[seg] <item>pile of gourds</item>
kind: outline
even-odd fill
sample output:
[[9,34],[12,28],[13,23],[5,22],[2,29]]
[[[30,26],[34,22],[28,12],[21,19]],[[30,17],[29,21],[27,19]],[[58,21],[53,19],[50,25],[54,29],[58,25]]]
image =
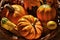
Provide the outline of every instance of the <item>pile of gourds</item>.
[[[4,5],[4,7],[0,14],[1,14],[1,27],[5,28],[6,30],[8,30],[13,33],[16,34],[17,36],[21,36],[24,37],[25,39],[30,39],[33,40],[33,39],[38,39],[38,38],[41,38],[41,37],[44,34],[44,30],[46,30],[47,31],[47,29],[51,31],[52,30],[52,31],[54,30],[57,29],[57,23],[55,22],[56,15],[57,13],[56,12],[55,6],[51,7],[53,3],[53,1],[52,0],[49,1],[47,0],[47,2],[46,2],[47,4],[44,4],[44,2],[43,1],[33,1],[33,3],[31,3],[32,1],[28,4],[29,1],[28,0],[26,1],[26,0],[24,0],[24,2],[23,3],[25,4],[24,7],[22,5],[18,5],[17,3],[12,5],[9,4]],[[33,15],[29,15],[29,13],[26,10],[28,6],[28,8],[30,8],[30,10],[33,9],[31,8],[32,6],[38,6],[37,11],[36,11],[36,14],[35,14],[37,17],[34,17]],[[40,5],[40,3],[35,5],[35,4],[33,4],[33,3],[41,2],[43,5]],[[32,4],[30,5],[30,4]],[[49,3],[50,3],[50,4]],[[45,29],[46,28],[46,29]]]

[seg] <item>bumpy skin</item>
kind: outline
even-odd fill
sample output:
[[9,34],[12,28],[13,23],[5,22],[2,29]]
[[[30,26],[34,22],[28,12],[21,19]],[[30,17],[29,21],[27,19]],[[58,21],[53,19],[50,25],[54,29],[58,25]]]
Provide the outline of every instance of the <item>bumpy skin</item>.
[[13,9],[14,7],[14,12],[12,13],[9,12],[9,8],[8,10],[7,8],[6,17],[14,23],[17,24],[18,19],[27,14],[26,13],[26,12],[22,6],[18,5],[12,5]]
[[27,16],[23,16],[20,20],[19,18],[18,25],[18,30],[21,36],[25,37],[27,39],[36,39],[40,37],[43,29],[41,25],[41,22],[36,18],[31,15],[25,15]]

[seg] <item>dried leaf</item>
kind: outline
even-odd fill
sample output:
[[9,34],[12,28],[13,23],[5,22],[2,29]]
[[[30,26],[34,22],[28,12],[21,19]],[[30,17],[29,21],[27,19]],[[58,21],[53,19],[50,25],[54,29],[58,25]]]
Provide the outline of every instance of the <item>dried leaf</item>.
[[32,6],[36,6],[39,7],[40,5],[40,0],[22,0],[24,1],[24,5],[25,9],[30,8],[28,9],[32,9]]

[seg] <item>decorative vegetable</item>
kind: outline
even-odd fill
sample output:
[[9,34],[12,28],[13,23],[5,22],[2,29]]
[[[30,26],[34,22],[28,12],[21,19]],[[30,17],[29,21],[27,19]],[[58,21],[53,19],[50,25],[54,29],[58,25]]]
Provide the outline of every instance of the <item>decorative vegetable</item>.
[[17,30],[18,30],[16,25],[10,21],[10,20],[5,17],[3,17],[1,21],[1,27],[2,27],[7,30],[13,33],[18,36],[20,36],[20,35]]
[[13,30],[14,27],[15,29],[16,25],[6,18],[4,16],[1,21],[1,26],[7,30],[11,30],[9,31]]
[[24,16],[20,19],[18,21],[18,30],[21,36],[25,37],[27,39],[36,39],[40,37],[43,29],[41,25],[41,22],[36,18],[31,15],[27,15],[25,16]]
[[23,7],[19,5],[10,5],[12,6],[8,5],[4,5],[7,7],[5,8],[3,14],[5,12],[6,17],[14,23],[17,24],[18,19],[27,14]]
[[47,28],[51,30],[52,30],[57,28],[57,23],[54,21],[49,21],[47,24]]
[[54,20],[54,19],[56,16],[56,12],[55,8],[53,8],[46,4],[42,5],[37,9],[37,15],[38,19],[39,19],[43,22],[41,23],[45,23],[45,25],[48,21],[53,20]]

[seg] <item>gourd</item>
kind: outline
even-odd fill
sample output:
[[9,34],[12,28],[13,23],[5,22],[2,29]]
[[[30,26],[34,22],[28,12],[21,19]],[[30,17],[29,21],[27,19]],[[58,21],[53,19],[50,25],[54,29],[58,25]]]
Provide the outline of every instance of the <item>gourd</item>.
[[1,27],[13,33],[18,36],[20,36],[20,35],[17,30],[18,30],[17,27],[17,25],[10,21],[8,18],[4,17],[1,19]]
[[17,26],[5,17],[4,16],[1,20],[1,26],[7,30],[11,30],[15,27]]
[[57,23],[54,21],[49,21],[48,23],[47,21],[47,26],[46,27],[51,30],[53,30],[57,28]]
[[48,21],[53,20],[54,20],[56,16],[56,9],[51,7],[49,6],[51,5],[43,4],[45,5],[41,5],[37,10],[37,15],[38,19],[43,23],[44,26]]
[[27,14],[23,7],[19,5],[5,5],[5,7],[3,11],[2,11],[4,15],[5,13],[5,17],[6,17],[14,23],[17,24],[18,19],[25,15],[27,15]]
[[27,39],[38,39],[42,34],[43,28],[40,21],[36,18],[31,15],[26,15],[24,16],[18,20],[18,25],[17,23],[18,28],[18,32],[19,32],[21,36]]

